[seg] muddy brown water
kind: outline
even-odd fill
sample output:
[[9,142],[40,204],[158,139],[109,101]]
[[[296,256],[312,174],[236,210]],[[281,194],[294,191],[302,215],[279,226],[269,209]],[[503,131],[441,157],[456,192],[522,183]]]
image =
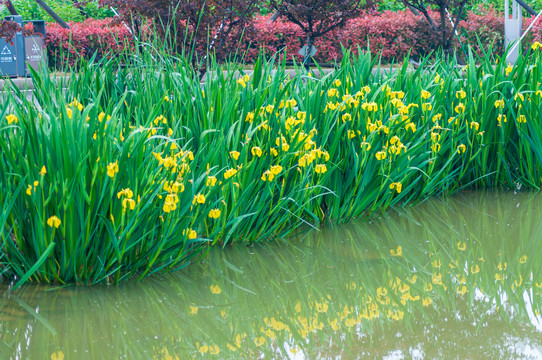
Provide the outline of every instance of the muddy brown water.
[[224,249],[212,249],[204,261],[172,274],[156,276],[140,281],[127,281],[118,286],[58,287],[32,284],[10,293],[8,283],[0,286],[0,359],[188,359],[192,358],[249,359],[542,359],[542,320],[541,316],[542,268],[542,195],[537,193],[464,192],[448,199],[430,199],[416,206],[397,207],[379,218],[345,225],[327,225],[318,231],[305,231],[291,239],[249,247],[238,246]]

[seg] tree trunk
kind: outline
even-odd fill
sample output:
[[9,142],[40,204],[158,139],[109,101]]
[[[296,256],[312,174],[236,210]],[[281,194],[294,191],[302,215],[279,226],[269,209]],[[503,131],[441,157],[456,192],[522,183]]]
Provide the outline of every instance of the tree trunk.
[[440,10],[441,24],[441,46],[444,53],[447,56],[449,52],[449,48],[446,33],[446,10],[445,6],[441,6],[439,9]]
[[77,0],[72,0],[72,1],[74,5],[78,10],[81,15],[86,19],[90,18],[88,17],[90,16],[86,13],[81,4],[79,4]]
[[63,19],[59,16],[42,0],[35,0],[38,5],[43,8],[43,10],[55,20],[61,27],[66,29],[70,29],[70,27],[67,23],[63,21]]
[[311,33],[308,33],[307,40],[307,45],[306,43],[307,48],[303,62],[303,65],[306,67],[310,67],[310,65],[312,61],[311,51],[313,44],[313,39]]
[[19,15],[14,6],[11,0],[5,0],[4,3],[6,6],[8,10],[11,15]]

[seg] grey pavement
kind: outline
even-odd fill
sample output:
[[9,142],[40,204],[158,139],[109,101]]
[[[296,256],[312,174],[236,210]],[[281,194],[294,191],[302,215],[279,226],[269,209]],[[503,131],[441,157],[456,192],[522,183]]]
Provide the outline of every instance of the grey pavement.
[[[18,78],[4,79],[0,78],[0,105],[7,100],[8,93],[11,83],[22,91],[28,100],[32,100],[34,87],[31,77],[26,78]],[[313,69],[313,75],[317,78],[333,73],[334,69],[328,68],[323,68],[322,73],[317,69]],[[295,69],[286,69],[285,73],[291,77],[296,75]],[[394,71],[394,69],[385,69],[380,69],[381,74],[388,74]],[[205,82],[207,76],[216,76],[216,73],[210,72],[203,77],[202,82]],[[65,78],[60,75],[55,76],[55,78],[58,82],[64,82]],[[253,70],[244,70],[245,74],[252,76]],[[377,69],[373,69],[373,73],[376,73]],[[239,72],[238,74],[239,78],[241,75]]]

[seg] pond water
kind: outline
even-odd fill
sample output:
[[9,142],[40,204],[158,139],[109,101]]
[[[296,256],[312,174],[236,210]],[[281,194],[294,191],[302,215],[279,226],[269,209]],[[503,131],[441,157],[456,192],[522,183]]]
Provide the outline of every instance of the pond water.
[[542,286],[542,195],[538,193],[507,193],[465,192],[445,200],[432,199],[413,207],[395,208],[380,218],[304,232],[289,240],[254,246],[211,250],[204,261],[173,274],[152,277],[143,281],[129,281],[115,287],[73,287],[27,286],[11,293],[5,284],[0,290],[0,359],[183,359],[190,358],[353,359],[357,358],[410,359],[542,359],[542,319],[540,315]]

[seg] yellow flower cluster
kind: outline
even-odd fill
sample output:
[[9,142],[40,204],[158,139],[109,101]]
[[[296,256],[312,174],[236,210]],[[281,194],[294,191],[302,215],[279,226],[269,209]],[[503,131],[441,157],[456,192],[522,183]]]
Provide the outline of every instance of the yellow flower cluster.
[[237,80],[237,84],[241,85],[242,88],[246,88],[247,84],[250,79],[250,77],[249,76],[245,74],[245,75]]
[[33,182],[33,185],[28,185],[27,190],[26,188],[26,193],[29,197],[30,196],[35,192],[35,190],[39,184],[39,180],[38,182],[37,180]]
[[221,213],[222,212],[218,209],[212,209],[211,211],[210,209],[208,216],[211,218],[216,219],[220,217]]
[[394,189],[398,192],[396,193],[401,193],[402,189],[402,184],[399,182],[392,182],[389,187],[392,191]]
[[386,157],[386,151],[378,151],[375,155],[376,159],[380,161],[385,159]]
[[407,151],[406,146],[402,143],[400,138],[396,135],[394,135],[389,141],[390,145],[388,147],[388,152],[391,154],[400,155],[403,150],[405,154]]
[[260,147],[254,146],[253,148],[252,146],[251,152],[253,156],[261,157],[262,155],[262,149]]
[[196,195],[195,195],[192,202],[193,205],[204,204],[205,204],[206,199],[204,195],[200,193]]
[[125,209],[129,208],[130,210],[134,210],[136,204],[135,200],[132,199],[133,195],[133,191],[128,188],[126,188],[117,193],[117,197],[119,200],[122,196],[123,198],[122,203],[123,209]]
[[234,160],[238,160],[240,155],[240,152],[236,151],[230,151],[230,155]]
[[[153,152],[155,159],[158,160],[160,166],[162,166],[173,173],[178,173],[180,177],[185,174],[190,172],[190,167],[188,162],[194,160],[194,154],[190,151],[186,151],[180,150],[180,151],[170,156],[163,157],[160,153]],[[171,148],[172,151],[176,149]]]
[[68,105],[71,109],[72,107],[78,109],[79,111],[83,111],[84,107],[78,100],[74,98],[74,100],[70,103]]
[[272,165],[270,169],[265,171],[262,176],[261,179],[261,180],[266,181],[271,181],[273,180],[275,176],[279,175],[282,170],[282,166],[278,165]]
[[167,194],[164,202],[163,209],[164,213],[168,213],[177,209],[177,204],[179,201],[178,195],[176,194]]
[[7,123],[10,124],[17,124],[18,120],[17,116],[13,114],[10,114],[6,116]]
[[206,186],[213,187],[215,186],[217,182],[217,178],[213,176],[208,176],[206,180]]
[[229,168],[231,169],[227,169],[224,174],[224,179],[228,179],[234,176],[238,173],[238,170],[234,168]]
[[[319,148],[317,149],[313,149],[305,153],[299,158],[298,162],[298,166],[303,168],[311,164],[314,160],[320,159],[326,162],[329,160],[330,156],[328,152]],[[317,164],[314,170],[318,173],[326,173],[327,169],[324,164]],[[315,169],[318,168],[318,170]]]
[[112,178],[116,177],[115,176],[119,171],[118,160],[113,163],[109,163],[107,166],[107,175]]
[[186,235],[188,238],[189,239],[196,239],[197,237],[197,232],[195,230],[191,229],[185,229],[184,231],[183,229],[182,235]]
[[61,220],[56,216],[51,216],[47,221],[47,225],[51,227],[52,228],[59,228],[60,224],[61,224]]
[[[164,201],[163,207],[162,208],[164,212],[168,213],[177,209],[177,204],[179,201],[178,194],[184,192],[185,188],[184,184],[181,182],[183,178],[179,176],[177,181],[164,181],[163,186],[163,190],[168,192]],[[203,202],[205,202],[205,197],[203,197]]]

